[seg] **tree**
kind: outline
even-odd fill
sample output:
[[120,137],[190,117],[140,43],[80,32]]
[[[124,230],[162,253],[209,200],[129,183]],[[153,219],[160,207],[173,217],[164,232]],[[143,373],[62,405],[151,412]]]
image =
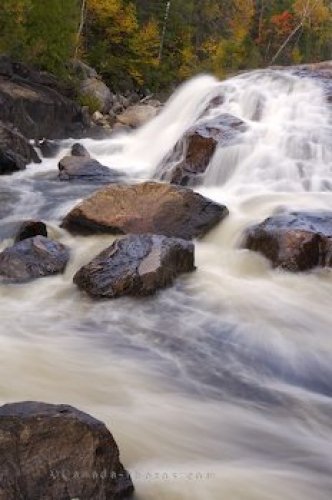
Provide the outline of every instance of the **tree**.
[[35,65],[43,69],[51,71],[62,76],[66,74],[66,64],[73,55],[75,48],[75,40],[79,17],[79,6],[77,0],[31,0],[2,0],[0,10],[1,18],[0,46],[2,50],[22,60]]

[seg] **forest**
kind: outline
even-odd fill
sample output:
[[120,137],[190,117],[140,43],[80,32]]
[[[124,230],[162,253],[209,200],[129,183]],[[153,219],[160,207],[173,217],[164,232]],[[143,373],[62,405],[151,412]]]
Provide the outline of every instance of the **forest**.
[[332,3],[328,0],[153,0],[59,0],[2,0],[0,7],[0,53],[6,53],[20,60],[64,77],[68,76],[69,62],[77,57],[95,68],[112,88],[135,88],[144,87],[154,90],[167,89],[198,73],[207,72],[223,77],[242,70],[273,65],[288,65],[329,59],[332,48]]

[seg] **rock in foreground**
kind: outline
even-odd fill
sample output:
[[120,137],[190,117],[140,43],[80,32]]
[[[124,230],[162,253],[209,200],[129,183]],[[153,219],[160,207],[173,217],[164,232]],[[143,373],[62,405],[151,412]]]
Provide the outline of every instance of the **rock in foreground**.
[[8,500],[23,499],[27,500],[48,499],[67,500],[76,498],[82,500],[108,500],[129,498],[133,491],[132,482],[119,460],[119,450],[113,437],[102,422],[68,405],[55,405],[33,402],[24,402],[4,405],[0,409],[0,460],[1,464],[0,485],[0,498]]
[[224,206],[214,202],[189,189],[183,188],[162,183],[147,182],[135,185],[111,185],[99,190],[72,210],[63,221],[63,227],[73,232],[80,233],[93,233],[102,232],[114,234],[125,234],[129,233],[140,234],[145,233],[162,234],[167,236],[188,239],[202,236],[219,223],[222,219],[228,215],[228,209]]
[[69,259],[69,252],[67,248],[59,242],[53,241],[42,236],[34,236],[36,237],[25,239],[15,244],[11,247],[6,248],[0,255],[0,276],[19,282],[63,272]]
[[143,234],[145,235],[131,235],[115,241],[111,246],[102,252],[88,264],[80,269],[74,277],[74,283],[93,297],[113,298],[125,295],[144,296],[154,293],[157,289],[166,287],[172,283],[178,274],[194,270],[194,244],[184,240],[157,235]]
[[261,253],[271,261],[274,267],[279,267],[291,271],[305,271],[318,266],[332,266],[332,212],[296,212],[277,215],[270,217],[263,222],[248,229],[245,235],[244,242],[244,247]]

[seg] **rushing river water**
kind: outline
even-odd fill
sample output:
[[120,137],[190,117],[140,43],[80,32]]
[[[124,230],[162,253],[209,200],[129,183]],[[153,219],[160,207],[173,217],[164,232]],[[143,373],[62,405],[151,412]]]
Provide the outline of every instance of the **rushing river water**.
[[[71,261],[64,275],[41,279],[25,285],[1,285],[0,401],[37,400],[68,403],[94,415],[107,423],[120,447],[122,460],[131,472],[139,500],[330,500],[332,495],[332,272],[323,268],[303,275],[273,270],[262,256],[238,248],[243,229],[278,210],[302,208],[332,210],[332,120],[319,83],[276,70],[241,76],[221,83],[206,75],[188,83],[175,94],[159,116],[136,133],[101,142],[83,141],[93,156],[106,165],[121,169],[133,179],[153,178],[157,165],[187,129],[197,121],[211,98],[223,94],[224,102],[210,114],[230,113],[244,120],[249,127],[236,144],[217,150],[198,191],[229,206],[231,216],[196,245],[197,272],[179,278],[175,286],[149,298],[94,301],[81,294],[72,283],[73,272],[114,240],[109,236],[73,237],[58,227],[59,221],[77,201],[92,192],[97,186],[57,181],[57,158],[0,180],[0,225],[1,249],[9,244],[16,221],[39,216],[49,224],[52,236],[71,246]],[[70,145],[68,140],[59,154],[59,159]]]

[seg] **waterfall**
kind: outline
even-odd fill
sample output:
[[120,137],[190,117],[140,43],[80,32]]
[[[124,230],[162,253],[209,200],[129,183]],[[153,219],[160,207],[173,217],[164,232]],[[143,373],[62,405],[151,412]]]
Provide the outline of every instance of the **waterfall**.
[[332,210],[332,115],[319,80],[301,77],[289,70],[252,71],[221,82],[210,76],[200,76],[182,85],[165,105],[160,114],[141,129],[100,141],[89,139],[82,141],[93,157],[109,167],[121,169],[132,182],[154,177],[161,163],[190,128],[226,112],[244,121],[246,127],[234,143],[218,146],[196,190],[227,205],[231,215],[202,241],[195,242],[197,272],[180,278],[174,287],[142,300],[127,298],[114,301],[93,301],[77,291],[71,282],[75,271],[113,241],[110,235],[72,236],[58,226],[63,216],[80,200],[98,187],[57,181],[57,162],[74,141],[65,141],[57,159],[46,160],[12,176],[1,178],[0,221],[1,249],[12,242],[13,226],[26,217],[41,218],[47,222],[51,235],[71,247],[71,260],[65,274],[20,285],[0,284],[0,399],[4,402],[27,399],[69,403],[105,421],[117,439],[125,465],[131,472],[140,500],[216,500],[330,500],[332,488],[332,325],[331,316],[332,270],[321,269],[302,275],[273,270],[263,256],[238,248],[241,235],[248,226],[282,210]]

